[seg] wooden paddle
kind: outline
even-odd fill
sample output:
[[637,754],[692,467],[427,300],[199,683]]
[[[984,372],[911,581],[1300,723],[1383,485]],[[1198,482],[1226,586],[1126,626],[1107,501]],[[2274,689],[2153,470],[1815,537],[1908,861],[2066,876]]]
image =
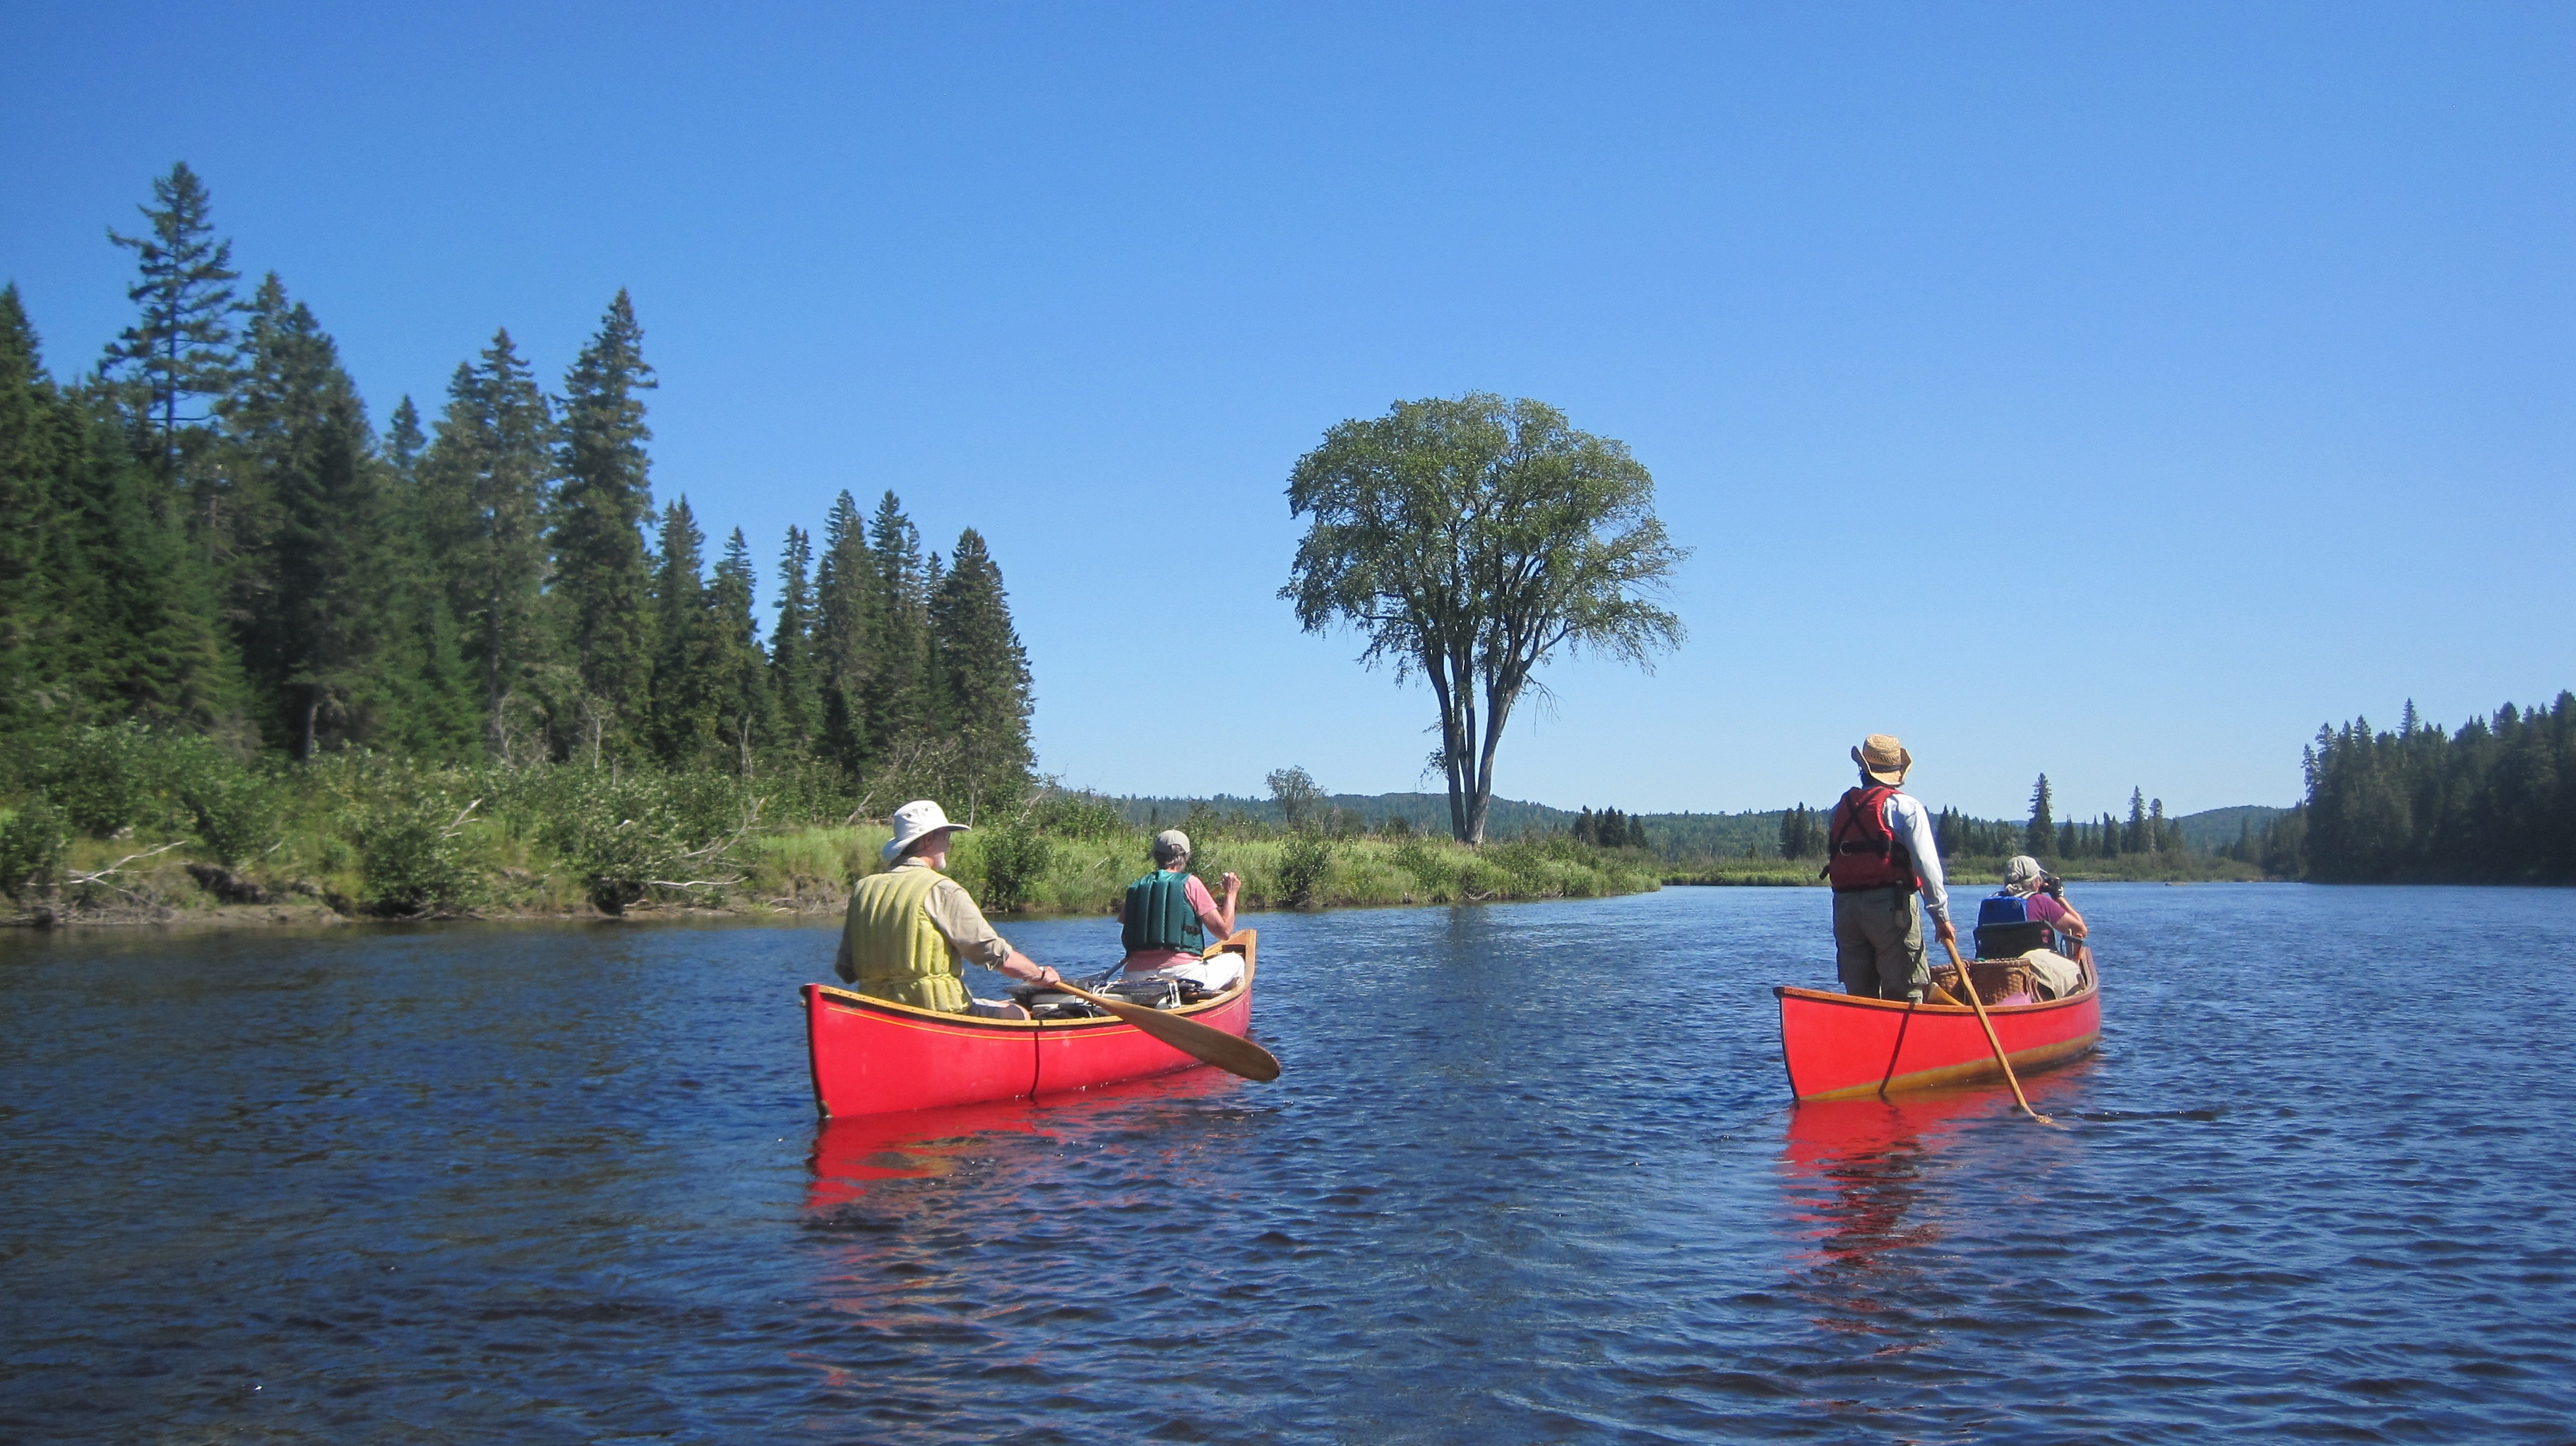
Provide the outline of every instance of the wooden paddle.
[[2021,1108],[2033,1119],[2044,1124],[2054,1124],[2053,1119],[2040,1114],[2032,1108],[2023,1091],[1984,1006],[1974,986],[1970,969],[1957,950],[1955,940],[1945,939],[1943,943],[1959,973],[1960,987],[1974,1009],[1995,1056]]
[[1121,1020],[1203,1062],[1256,1082],[1274,1081],[1282,1071],[1279,1062],[1267,1050],[1245,1038],[1158,1009],[1094,993],[1066,981],[1041,987],[1071,994],[1104,1009]]

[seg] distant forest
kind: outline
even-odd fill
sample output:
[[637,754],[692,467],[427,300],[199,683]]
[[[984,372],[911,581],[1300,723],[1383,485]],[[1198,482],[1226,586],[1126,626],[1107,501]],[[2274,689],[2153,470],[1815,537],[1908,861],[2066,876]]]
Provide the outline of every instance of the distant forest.
[[[945,552],[928,551],[892,491],[866,512],[843,491],[815,535],[791,526],[772,557],[775,601],[765,629],[753,606],[758,557],[737,529],[714,557],[685,495],[655,508],[645,398],[655,386],[635,308],[620,290],[554,392],[542,385],[505,330],[456,370],[434,420],[405,397],[375,426],[329,332],[273,271],[242,294],[205,185],[183,164],[155,182],[137,234],[111,236],[134,256],[133,321],[91,370],[65,381],[49,375],[15,284],[0,292],[0,745],[19,774],[38,774],[100,728],[211,736],[234,752],[301,760],[357,749],[438,765],[578,763],[586,767],[750,774],[782,768],[939,794],[966,808],[1019,798],[1030,785],[1030,675],[996,562],[971,528]],[[13,793],[49,784],[25,775],[0,780]]]
[[[1559,833],[1600,845],[1642,847],[1667,863],[1686,864],[1729,858],[1822,859],[1825,809],[1808,806],[1724,813],[1627,813],[1613,806],[1566,809],[1498,797],[1493,803],[1491,836],[1512,839]],[[2131,818],[2051,824],[2052,836],[2075,847],[2045,849],[2049,858],[2192,852],[2236,859],[2260,850],[2263,824],[2288,810],[2263,806],[2238,806],[2167,819],[2161,802],[2133,792]],[[1312,822],[1331,833],[1440,832],[1448,827],[1446,795],[1393,793],[1379,795],[1325,794]],[[1190,827],[1193,821],[1285,828],[1288,811],[1275,799],[1219,794],[1207,797],[1122,797],[1103,800],[1132,825],[1145,828]],[[1936,816],[1936,834],[1945,854],[1999,856],[2025,851],[2028,821],[1979,819],[1946,809]],[[1619,837],[1615,845],[1608,836],[1614,821]]]
[[2265,867],[2322,881],[2576,883],[2576,696],[2562,690],[2550,706],[2522,709],[2508,703],[2488,719],[2474,718],[2451,733],[2422,721],[2410,699],[2395,730],[2374,731],[2365,717],[2321,730],[2305,753],[2308,794],[2301,808],[2272,824]]

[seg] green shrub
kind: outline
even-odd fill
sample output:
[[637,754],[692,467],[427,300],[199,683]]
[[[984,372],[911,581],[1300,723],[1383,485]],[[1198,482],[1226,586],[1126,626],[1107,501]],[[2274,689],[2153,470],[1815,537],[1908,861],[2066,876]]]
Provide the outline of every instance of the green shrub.
[[745,877],[734,852],[748,824],[740,784],[730,776],[710,773],[648,774],[621,777],[559,768],[548,782],[551,796],[538,835],[570,865],[595,908],[615,915],[653,893],[682,893],[704,887],[713,901]]
[[983,909],[996,912],[1012,911],[1033,900],[1052,863],[1052,852],[1046,840],[1033,831],[1024,829],[996,829],[984,834],[977,850],[982,876],[982,888],[974,894]]
[[284,837],[286,819],[278,791],[267,781],[236,767],[226,771],[210,771],[189,782],[181,795],[200,841],[227,868],[268,851]]
[[1037,832],[1058,837],[1087,840],[1108,838],[1129,832],[1130,828],[1116,808],[1095,795],[1080,793],[1055,793],[1039,801],[1030,811],[1029,824]]
[[365,886],[364,904],[375,913],[406,917],[455,913],[471,906],[481,895],[482,871],[474,865],[465,836],[465,812],[439,792],[428,791],[382,798],[366,811],[355,830],[360,867]]
[[0,820],[0,888],[13,902],[47,892],[55,881],[66,845],[59,814],[40,796]]
[[1290,838],[1281,846],[1275,885],[1279,902],[1302,907],[1316,900],[1329,873],[1335,851],[1333,840],[1313,835],[1299,835]]
[[140,822],[152,802],[155,765],[152,731],[142,724],[128,723],[110,727],[85,727],[68,739],[47,771],[48,792],[66,822],[74,831],[104,839]]

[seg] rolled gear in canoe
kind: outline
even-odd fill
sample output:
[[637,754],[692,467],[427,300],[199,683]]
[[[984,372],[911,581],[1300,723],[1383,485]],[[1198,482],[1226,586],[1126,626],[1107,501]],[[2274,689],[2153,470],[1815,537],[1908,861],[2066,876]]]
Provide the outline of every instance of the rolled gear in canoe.
[[[1848,1099],[1902,1091],[2002,1080],[2003,1073],[1974,1011],[1965,1005],[1915,1004],[1782,985],[1775,989],[1781,1012],[1782,1049],[1793,1097],[1802,1100]],[[2087,969],[2083,987],[2063,998],[1987,1008],[1995,1033],[2016,1072],[2027,1073],[2080,1056],[2098,1043],[2101,1017],[2098,981]]]
[[[812,1079],[819,1113],[834,1118],[1028,1098],[1198,1067],[1200,1061],[1116,1018],[1010,1020],[944,1013],[881,1000],[830,985],[803,986]],[[1208,999],[1169,1012],[1238,1036],[1249,1032],[1257,931],[1243,929],[1217,947],[1243,956],[1243,972],[1233,986]]]

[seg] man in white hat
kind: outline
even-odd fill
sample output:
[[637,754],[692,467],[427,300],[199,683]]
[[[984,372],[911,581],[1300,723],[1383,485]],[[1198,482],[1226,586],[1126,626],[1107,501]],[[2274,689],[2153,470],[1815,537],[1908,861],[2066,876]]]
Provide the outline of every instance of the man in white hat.
[[894,835],[881,852],[891,869],[860,881],[853,893],[834,968],[862,994],[928,1009],[989,1017],[1028,1018],[1017,1004],[973,1000],[965,987],[961,959],[1015,978],[1046,984],[1061,982],[1058,973],[1019,954],[995,932],[962,886],[943,875],[952,835],[968,827],[950,822],[937,802],[924,799],[906,804],[893,815]]
[[1861,773],[1860,782],[1839,800],[1830,817],[1825,875],[1833,884],[1832,912],[1838,972],[1845,993],[1920,1003],[1930,984],[1917,900],[1918,891],[1936,923],[1936,937],[1947,942],[1956,938],[1948,913],[1943,875],[1930,818],[1919,801],[1900,790],[1912,759],[1894,736],[1873,734],[1850,752]]
[[1203,882],[1188,870],[1193,845],[1183,831],[1173,828],[1157,834],[1151,846],[1155,869],[1128,886],[1122,917],[1122,942],[1127,951],[1123,966],[1129,976],[1157,974],[1188,979],[1210,989],[1223,991],[1241,974],[1241,955],[1228,953],[1206,961],[1201,956],[1208,943],[1221,942],[1233,932],[1242,881],[1231,871],[1223,875],[1224,900],[1221,908]]

